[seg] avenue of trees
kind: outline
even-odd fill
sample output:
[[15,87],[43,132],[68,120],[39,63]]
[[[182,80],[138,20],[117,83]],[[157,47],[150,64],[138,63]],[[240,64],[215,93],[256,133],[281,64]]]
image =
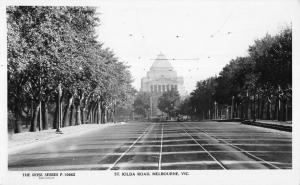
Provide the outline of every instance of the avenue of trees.
[[135,91],[131,85],[132,80],[127,66],[120,62],[111,49],[103,47],[103,44],[97,41],[95,29],[100,22],[96,14],[96,9],[91,7],[57,7],[10,6],[6,8],[7,18],[7,55],[8,63],[7,70],[8,92],[8,118],[13,127],[15,133],[19,133],[23,123],[30,127],[30,131],[42,130],[50,127],[57,128],[60,121],[62,127],[87,123],[104,123],[109,120],[114,122],[116,109],[127,109],[128,102],[133,102],[133,98]]
[[268,119],[285,121],[292,119],[292,32],[291,28],[284,28],[281,32],[274,36],[267,34],[264,38],[256,40],[253,45],[249,46],[248,51],[249,55],[245,57],[238,57],[230,61],[221,71],[218,76],[213,77],[197,82],[196,89],[190,95],[180,106],[180,110],[181,114],[192,116],[197,119],[216,119],[225,118],[229,119],[233,118],[250,119]]

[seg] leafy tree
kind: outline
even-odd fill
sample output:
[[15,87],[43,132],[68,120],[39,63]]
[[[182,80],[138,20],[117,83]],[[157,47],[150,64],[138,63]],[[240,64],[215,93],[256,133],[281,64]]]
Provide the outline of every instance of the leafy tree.
[[178,113],[182,115],[192,115],[193,112],[194,114],[193,106],[193,102],[192,102],[190,97],[186,97],[184,100],[180,101],[180,103],[178,107]]
[[216,85],[217,85],[215,76],[214,77],[209,78],[209,79],[197,82],[196,88],[191,94],[191,101],[190,99],[192,110],[192,114],[201,115],[201,116],[205,115],[205,117],[211,117],[212,113],[211,112],[212,107],[213,109],[213,104],[215,100],[214,101],[214,96],[216,92]]
[[134,112],[139,115],[141,115],[145,117],[147,116],[147,113],[150,107],[150,94],[146,92],[139,92],[136,96],[135,100],[134,101],[133,108],[134,106]]
[[173,117],[177,115],[177,112],[180,101],[180,96],[177,90],[173,89],[171,91],[167,91],[163,93],[161,97],[159,97],[158,102],[158,108],[163,112],[169,114],[167,115]]
[[[95,8],[89,7],[56,7],[12,6],[7,8],[8,37],[8,107],[10,112],[14,113],[15,120],[15,132],[20,132],[21,124],[20,118],[24,112],[30,112],[31,116],[31,131],[48,128],[48,108],[54,113],[53,124],[53,128],[57,128],[59,108],[62,104],[63,109],[62,126],[73,125],[78,125],[87,122],[104,122],[101,115],[106,113],[110,110],[111,117],[113,117],[116,106],[124,104],[129,100],[134,90],[131,85],[131,76],[126,66],[116,58],[112,50],[103,48],[102,44],[96,41],[96,37],[95,28],[98,24],[99,20],[97,17]],[[57,86],[61,85],[63,92],[58,103],[58,93]],[[38,120],[39,110],[42,110],[42,122]]]
[[255,119],[257,118],[264,119],[267,112],[267,119],[271,119],[271,112],[273,109],[273,119],[286,120],[288,109],[288,104],[291,105],[292,79],[292,32],[290,28],[286,28],[278,34],[273,36],[267,34],[264,38],[256,40],[253,45],[249,46],[249,56],[243,57],[238,57],[232,60],[223,68],[218,77],[206,79],[198,82],[195,90],[191,93],[190,100],[185,102],[183,106],[189,103],[192,108],[190,114],[200,115],[204,113],[209,117],[206,112],[211,112],[215,101],[221,107],[225,108],[230,106],[234,117],[248,118],[249,109],[250,107],[251,118]]

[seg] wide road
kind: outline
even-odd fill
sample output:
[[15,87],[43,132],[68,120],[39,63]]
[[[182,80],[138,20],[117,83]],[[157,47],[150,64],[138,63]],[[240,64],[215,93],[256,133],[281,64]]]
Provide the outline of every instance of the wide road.
[[8,155],[8,164],[9,170],[211,170],[215,169],[219,170],[236,169],[292,169],[292,138],[291,133],[287,132],[236,123],[226,122],[165,122],[163,123],[135,123],[117,124],[113,126],[102,129],[92,131],[83,135],[63,139],[16,154]]

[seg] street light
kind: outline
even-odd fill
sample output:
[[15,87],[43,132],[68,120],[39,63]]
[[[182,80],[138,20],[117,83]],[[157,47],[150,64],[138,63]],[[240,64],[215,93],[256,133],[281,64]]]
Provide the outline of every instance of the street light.
[[215,105],[214,110],[215,114],[214,115],[215,119],[217,119],[217,102],[215,100],[214,105]]
[[229,119],[229,110],[227,104],[226,107],[226,119]]

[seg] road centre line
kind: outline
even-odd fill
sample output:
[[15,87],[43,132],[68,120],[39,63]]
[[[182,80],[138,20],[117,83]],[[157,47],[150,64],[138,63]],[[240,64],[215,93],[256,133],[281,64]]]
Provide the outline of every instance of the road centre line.
[[152,127],[152,124],[148,126],[145,130],[134,142],[135,143],[132,143],[130,147],[124,152],[122,154],[108,169],[109,170],[111,170],[119,161],[132,147],[136,144],[136,142],[140,140],[147,132],[150,127],[151,125]]
[[162,154],[163,140],[163,134],[164,130],[163,132],[164,124],[162,123],[161,138],[160,148],[159,161],[159,165],[158,163],[159,167],[159,170],[161,170],[161,166],[162,162],[161,164]]
[[217,137],[216,136],[207,134],[206,132],[198,128],[199,131],[203,133],[209,137],[212,137],[220,141],[222,141],[239,150],[242,152],[246,153],[252,157],[258,160],[262,161],[267,164],[277,169],[281,169],[280,168],[274,165],[267,161],[263,160],[263,159],[252,154],[242,149],[237,146]]
[[212,159],[216,161],[218,165],[222,167],[223,169],[227,170],[224,165],[221,164],[215,157],[211,155],[211,153],[206,150],[198,141],[194,139],[194,137],[187,132],[182,125],[183,128],[182,128],[185,132],[186,133],[192,138],[193,138],[196,143],[198,143],[199,146],[205,151],[206,151],[206,152]]

